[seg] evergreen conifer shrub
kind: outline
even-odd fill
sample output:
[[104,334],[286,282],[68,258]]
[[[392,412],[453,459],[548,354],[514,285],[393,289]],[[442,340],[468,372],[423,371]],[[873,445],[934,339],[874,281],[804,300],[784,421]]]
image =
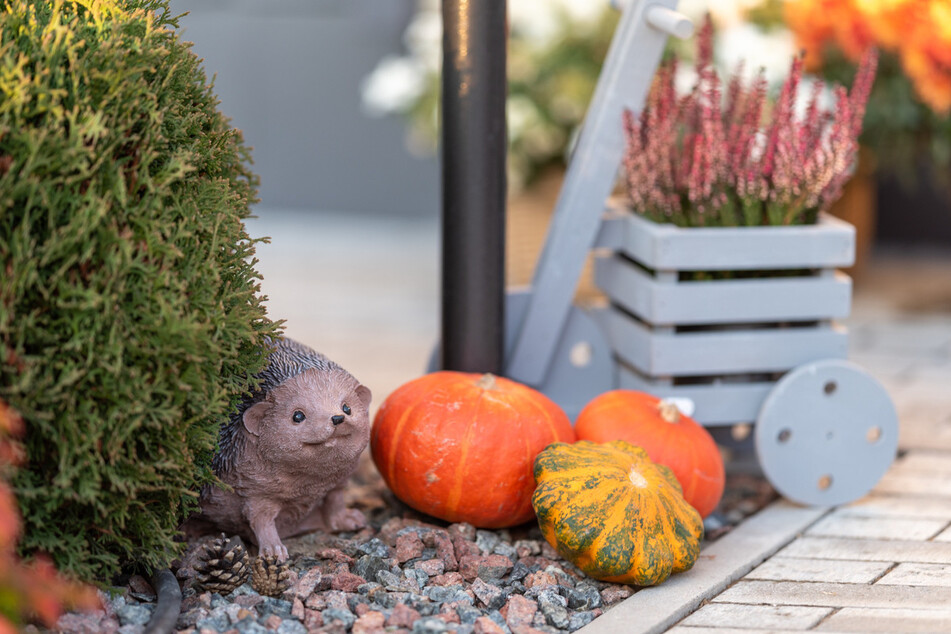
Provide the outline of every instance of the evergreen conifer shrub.
[[20,411],[26,423],[27,462],[13,480],[25,523],[21,551],[50,553],[58,567],[87,579],[104,579],[131,560],[152,567],[165,564],[178,547],[173,538],[185,513],[194,507],[198,488],[213,477],[208,466],[220,423],[266,361],[260,347],[262,337],[275,334],[277,326],[265,317],[253,245],[242,224],[256,195],[257,180],[249,169],[250,157],[240,135],[217,110],[217,101],[194,53],[177,36],[167,0],[4,0],[0,19],[0,397]]

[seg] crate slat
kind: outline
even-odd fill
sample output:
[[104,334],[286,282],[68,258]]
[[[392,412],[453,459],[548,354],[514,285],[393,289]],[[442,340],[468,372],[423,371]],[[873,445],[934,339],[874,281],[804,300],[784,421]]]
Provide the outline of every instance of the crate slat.
[[612,348],[619,357],[645,374],[655,376],[695,376],[786,371],[803,364],[824,359],[847,359],[847,334],[844,328],[834,325],[820,324],[813,327],[716,330],[680,333],[656,332],[614,306],[592,310],[592,314],[601,326]]
[[692,271],[845,267],[853,264],[855,257],[855,231],[852,225],[824,214],[817,224],[779,227],[737,227],[681,228],[674,225],[653,223],[626,209],[615,201],[609,205],[609,217],[598,241],[599,247],[605,244],[616,245],[628,256],[653,269]]
[[655,325],[687,325],[821,320],[844,318],[850,313],[851,279],[843,273],[837,272],[828,276],[698,281],[663,283],[629,261],[619,256],[599,256],[595,262],[595,282],[613,301],[644,320]]
[[660,382],[650,380],[622,363],[619,367],[619,388],[630,389],[649,393],[661,398],[687,398],[694,402],[695,408],[692,418],[703,425],[714,426],[756,421],[763,402],[775,384],[774,382],[757,382],[730,384],[726,383],[693,385],[666,385]]

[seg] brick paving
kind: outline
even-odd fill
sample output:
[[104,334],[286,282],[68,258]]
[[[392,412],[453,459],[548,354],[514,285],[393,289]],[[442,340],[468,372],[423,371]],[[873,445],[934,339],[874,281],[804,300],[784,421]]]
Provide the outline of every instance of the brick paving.
[[[869,495],[854,503],[830,511],[770,557],[666,631],[677,634],[713,634],[777,632],[951,632],[951,300],[951,259],[891,260],[880,262],[857,284],[853,316],[849,321],[852,359],[883,382],[898,409],[900,424],[900,457]],[[641,631],[665,631],[666,626]]]
[[[703,551],[695,569],[658,587],[639,592],[583,629],[585,634],[673,631],[678,634],[713,634],[816,631],[825,632],[951,632],[951,257],[878,258],[857,282],[850,328],[850,359],[882,381],[900,413],[900,458],[868,497],[835,510],[807,509],[780,501]],[[376,404],[396,386],[422,373],[438,334],[438,225],[433,221],[318,214],[275,214],[261,211],[262,218],[249,224],[252,234],[273,236],[272,244],[259,247],[260,266],[272,316],[287,319],[286,332],[335,358],[374,390]]]

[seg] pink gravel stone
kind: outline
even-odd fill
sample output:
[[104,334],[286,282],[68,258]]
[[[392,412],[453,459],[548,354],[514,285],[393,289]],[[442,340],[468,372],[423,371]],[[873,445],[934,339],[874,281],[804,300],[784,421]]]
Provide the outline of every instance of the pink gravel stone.
[[506,604],[501,610],[501,614],[505,619],[508,626],[512,629],[519,627],[531,626],[534,617],[537,611],[538,607],[536,602],[521,595],[513,594],[508,600]]
[[324,548],[316,552],[317,557],[321,559],[329,559],[337,563],[341,563],[352,564],[354,560],[339,549],[333,548]]
[[608,605],[612,604],[629,597],[633,594],[633,590],[629,586],[621,585],[611,585],[601,591],[602,601]]
[[429,581],[429,585],[443,586],[463,584],[464,580],[463,576],[458,572],[448,572],[446,573],[432,577]]
[[424,549],[424,545],[418,534],[414,532],[399,535],[396,539],[396,558],[399,563],[403,563],[409,560],[417,558],[421,556]]
[[359,576],[348,572],[340,572],[335,575],[331,586],[333,590],[337,590],[345,592],[356,592],[358,587],[366,583],[366,580]]
[[473,634],[505,634],[504,630],[497,624],[488,617],[483,616],[476,619],[474,625]]
[[384,630],[385,617],[382,613],[375,611],[369,611],[357,619],[352,627],[352,634],[381,634]]
[[400,603],[395,606],[392,610],[390,616],[386,621],[386,627],[403,627],[411,629],[413,625],[420,617],[419,612],[412,608],[404,604]]
[[415,563],[415,567],[417,570],[421,570],[431,577],[434,577],[443,574],[445,570],[445,565],[443,561],[439,559],[432,559]]

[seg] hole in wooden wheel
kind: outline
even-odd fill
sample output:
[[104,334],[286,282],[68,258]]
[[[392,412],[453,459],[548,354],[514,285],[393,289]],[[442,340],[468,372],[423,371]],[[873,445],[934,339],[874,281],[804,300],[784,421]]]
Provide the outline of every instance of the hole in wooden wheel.
[[752,425],[744,423],[742,424],[737,424],[731,427],[731,435],[734,441],[742,441],[748,438],[752,431]]
[[827,474],[820,477],[817,484],[819,489],[824,491],[829,489],[831,487],[833,480],[832,475]]
[[882,430],[879,426],[869,428],[866,434],[866,438],[869,443],[876,443],[881,439],[882,435]]
[[777,436],[778,443],[787,443],[791,439],[792,433],[791,429],[785,428],[780,431]]
[[829,381],[825,383],[823,388],[825,395],[832,395],[836,391],[837,387],[837,383],[834,381]]
[[581,341],[572,346],[569,355],[569,359],[573,366],[580,368],[588,366],[591,362],[593,354],[593,350],[591,344],[586,341]]

